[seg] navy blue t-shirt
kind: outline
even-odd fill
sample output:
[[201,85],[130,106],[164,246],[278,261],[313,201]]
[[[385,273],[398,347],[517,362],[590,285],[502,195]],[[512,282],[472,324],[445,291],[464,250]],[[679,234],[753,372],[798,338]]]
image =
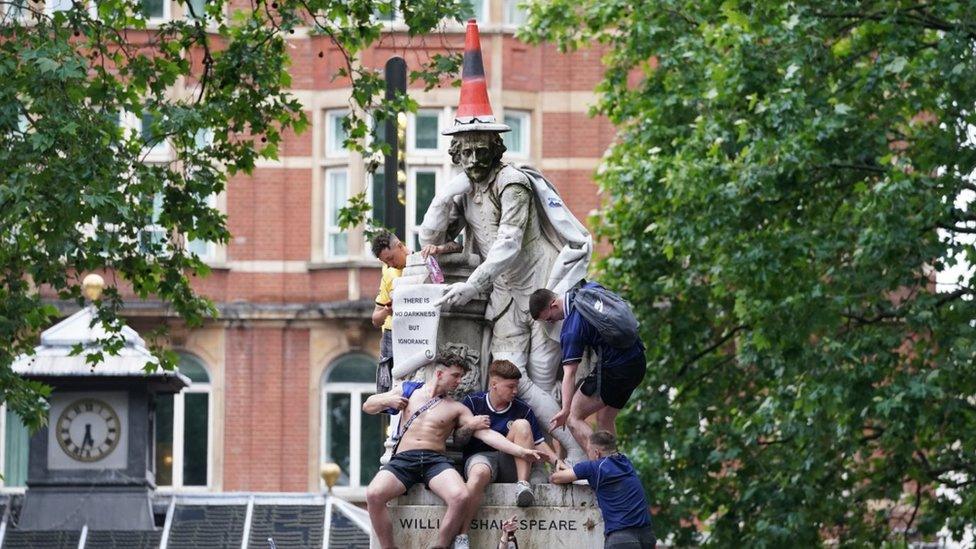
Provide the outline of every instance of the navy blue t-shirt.
[[[517,419],[526,419],[530,425],[535,444],[539,444],[544,441],[544,435],[532,410],[525,402],[517,398],[512,401],[507,408],[500,410],[495,410],[490,403],[487,392],[468,394],[461,402],[470,409],[473,415],[488,415],[490,422],[490,428],[504,436],[508,436],[510,423]],[[473,437],[463,450],[464,458],[479,452],[495,451],[495,449],[479,439]]]
[[[601,367],[608,369],[637,362],[641,364],[645,363],[644,347],[639,337],[631,347],[622,349],[614,347],[604,342],[603,338],[592,324],[585,319],[573,305],[570,294],[566,294],[564,305],[566,313],[561,330],[560,341],[563,356],[562,364],[581,361],[587,347],[596,348],[599,354]],[[587,282],[581,287],[586,288],[603,287],[596,282]]]
[[594,490],[605,522],[605,536],[617,530],[642,527],[651,525],[651,519],[643,488],[628,457],[618,453],[597,460],[582,462],[574,465],[573,469],[577,479],[585,479]]

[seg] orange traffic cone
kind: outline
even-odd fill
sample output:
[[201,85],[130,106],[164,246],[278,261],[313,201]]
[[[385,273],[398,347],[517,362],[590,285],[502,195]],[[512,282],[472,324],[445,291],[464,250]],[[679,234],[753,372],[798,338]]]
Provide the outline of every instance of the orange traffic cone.
[[460,94],[460,99],[453,126],[442,131],[443,135],[450,135],[462,132],[480,131],[506,132],[512,130],[509,126],[497,122],[493,114],[488,96],[486,78],[483,63],[478,26],[475,19],[470,19],[467,24],[462,71],[462,82]]

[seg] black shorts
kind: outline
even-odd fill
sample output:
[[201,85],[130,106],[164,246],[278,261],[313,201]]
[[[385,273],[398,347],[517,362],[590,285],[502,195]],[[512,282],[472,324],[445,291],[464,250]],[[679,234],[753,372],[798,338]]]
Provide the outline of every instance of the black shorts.
[[599,386],[599,396],[606,405],[621,410],[626,404],[633,392],[640,384],[646,374],[646,364],[641,361],[609,368],[596,367],[580,384],[579,389],[585,396],[594,396]]
[[656,546],[656,540],[651,525],[639,528],[633,528],[615,531],[605,536],[605,549],[654,549]]
[[446,470],[454,468],[453,462],[444,454],[429,450],[407,450],[393,455],[389,462],[380,469],[393,473],[408,491],[415,483],[422,482],[429,488],[429,481]]

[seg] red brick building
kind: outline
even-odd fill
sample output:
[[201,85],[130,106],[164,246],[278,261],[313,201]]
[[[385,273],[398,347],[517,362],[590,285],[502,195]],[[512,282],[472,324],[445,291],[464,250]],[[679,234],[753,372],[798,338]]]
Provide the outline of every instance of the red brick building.
[[[374,191],[360,155],[342,148],[341,118],[349,107],[347,83],[332,78],[342,59],[326,38],[298,32],[291,37],[293,92],[303,103],[311,125],[304,134],[286,136],[278,160],[259,163],[251,176],[235,176],[215,204],[226,213],[232,238],[225,246],[192,243],[213,267],[212,274],[194,285],[218,305],[220,317],[189,331],[154,303],[133,302],[127,311],[129,325],[144,333],[160,323],[171,323],[171,345],[184,356],[182,368],[196,383],[187,391],[159,404],[157,479],[161,490],[307,492],[320,490],[319,464],[336,460],[344,471],[336,494],[361,499],[381,449],[379,419],[359,413],[359,404],[371,391],[380,334],[368,320],[381,273],[360,231],[342,231],[335,225],[335,213],[354,193]],[[600,53],[593,50],[561,55],[553,46],[529,46],[513,38],[520,16],[513,0],[484,0],[476,3],[490,96],[496,117],[514,128],[506,137],[509,159],[536,165],[557,185],[566,203],[583,220],[601,201],[591,175],[615,132],[608,120],[587,116],[602,69]],[[407,230],[410,235],[439,184],[446,182],[454,170],[446,151],[450,140],[439,132],[451,123],[459,92],[451,86],[426,92],[420,87],[410,89],[421,110],[409,117],[407,147]],[[363,62],[380,68],[391,55],[403,55],[409,64],[446,47],[463,48],[463,27],[455,24],[444,37],[408,38],[399,22],[392,21],[380,45],[362,55]],[[0,417],[5,442],[0,457],[8,491],[23,483],[23,432],[9,413]],[[178,4],[161,3],[159,17],[181,17]]]

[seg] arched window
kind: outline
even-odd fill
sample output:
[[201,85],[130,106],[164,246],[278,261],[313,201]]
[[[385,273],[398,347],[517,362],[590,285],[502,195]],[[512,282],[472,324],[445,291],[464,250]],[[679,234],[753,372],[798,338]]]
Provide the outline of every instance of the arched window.
[[368,355],[355,353],[342,356],[333,362],[323,374],[321,390],[322,413],[321,418],[322,433],[321,454],[323,462],[336,462],[342,471],[336,485],[354,488],[367,486],[380,467],[379,460],[383,452],[384,435],[382,418],[377,415],[364,414],[361,410],[362,403],[375,392],[375,378],[376,360]]
[[178,370],[192,381],[191,386],[176,394],[158,395],[156,401],[156,482],[159,487],[168,486],[175,488],[190,487],[207,487],[212,483],[210,478],[212,418],[210,391],[211,387],[210,378],[204,364],[195,356],[180,352]]

